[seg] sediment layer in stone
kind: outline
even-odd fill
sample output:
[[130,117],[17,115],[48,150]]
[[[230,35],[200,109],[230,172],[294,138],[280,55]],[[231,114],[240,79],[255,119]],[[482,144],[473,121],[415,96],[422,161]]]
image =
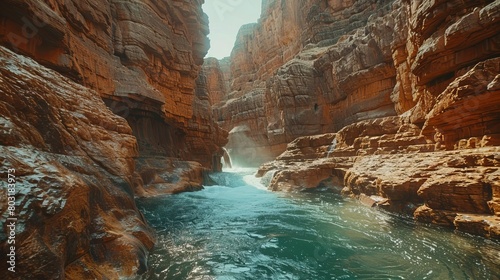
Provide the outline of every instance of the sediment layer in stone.
[[500,223],[498,182],[500,182],[500,147],[492,144],[489,137],[464,141],[470,143],[453,150],[441,149],[439,144],[418,134],[419,130],[396,117],[390,117],[356,123],[345,127],[337,133],[300,137],[288,145],[287,150],[274,161],[261,165],[257,176],[266,178],[270,190],[277,191],[301,191],[318,188],[328,188],[337,193],[355,197],[367,205],[380,207],[387,210],[412,215],[418,220],[456,228],[464,231],[497,239]]

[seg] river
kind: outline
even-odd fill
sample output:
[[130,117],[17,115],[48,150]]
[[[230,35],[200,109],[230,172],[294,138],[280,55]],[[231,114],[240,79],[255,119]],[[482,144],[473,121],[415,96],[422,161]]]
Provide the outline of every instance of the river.
[[142,199],[137,204],[152,227],[157,231],[158,241],[149,258],[149,270],[141,279],[222,279],[443,279],[500,279],[500,243],[438,227],[414,223],[412,219],[363,206],[359,202],[326,192],[287,194],[267,191],[252,174],[256,171],[251,169],[237,169],[211,175],[218,185],[205,187],[203,191]]

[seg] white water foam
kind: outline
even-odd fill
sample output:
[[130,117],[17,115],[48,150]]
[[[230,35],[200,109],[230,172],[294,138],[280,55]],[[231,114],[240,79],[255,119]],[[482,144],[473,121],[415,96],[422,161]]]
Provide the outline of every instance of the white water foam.
[[336,138],[335,137],[332,141],[330,146],[328,150],[326,158],[329,158],[331,154],[334,150],[336,148],[337,142]]
[[243,178],[244,182],[251,186],[255,187],[255,188],[267,191],[269,191],[265,185],[261,183],[261,179],[256,177],[254,176],[256,175],[244,175]]
[[256,188],[259,189],[268,191],[267,187],[261,182],[261,178],[254,177],[256,173],[257,169],[256,168],[248,167],[233,167],[231,168],[223,168],[222,170],[223,172],[232,173],[237,173],[242,175],[242,178],[244,182],[248,185]]

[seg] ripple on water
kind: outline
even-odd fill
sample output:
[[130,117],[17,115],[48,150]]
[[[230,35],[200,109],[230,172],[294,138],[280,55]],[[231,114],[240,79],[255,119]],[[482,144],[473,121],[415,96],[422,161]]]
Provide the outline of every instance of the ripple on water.
[[140,200],[139,206],[150,223],[158,232],[158,242],[149,259],[150,269],[142,278],[147,279],[465,279],[496,279],[499,274],[500,245],[495,242],[430,226],[416,225],[412,220],[362,206],[357,203],[328,193],[280,194],[259,189],[251,179],[249,170],[238,172],[214,174],[214,178],[228,185],[206,187],[204,191]]

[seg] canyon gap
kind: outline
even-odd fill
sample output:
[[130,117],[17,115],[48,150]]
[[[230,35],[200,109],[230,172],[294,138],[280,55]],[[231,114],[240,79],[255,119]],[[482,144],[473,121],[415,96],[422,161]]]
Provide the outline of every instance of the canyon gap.
[[[374,1],[263,0],[260,22],[241,27],[231,57],[223,60],[203,59],[207,51],[207,19],[201,9],[202,1],[55,1],[4,0],[0,5],[0,143],[3,181],[7,183],[6,169],[16,169],[17,266],[24,268],[15,277],[64,278],[132,276],[145,270],[148,251],[154,244],[154,235],[135,206],[134,197],[200,189],[204,171],[218,170],[225,145],[236,164],[260,165],[259,177],[274,172],[269,188],[288,192],[325,186],[389,210],[413,214],[418,220],[440,224],[492,238],[500,238],[500,100],[499,57],[500,3],[496,1]],[[8,217],[7,189],[1,188],[2,224]],[[8,251],[7,235],[1,235],[2,255]]]

